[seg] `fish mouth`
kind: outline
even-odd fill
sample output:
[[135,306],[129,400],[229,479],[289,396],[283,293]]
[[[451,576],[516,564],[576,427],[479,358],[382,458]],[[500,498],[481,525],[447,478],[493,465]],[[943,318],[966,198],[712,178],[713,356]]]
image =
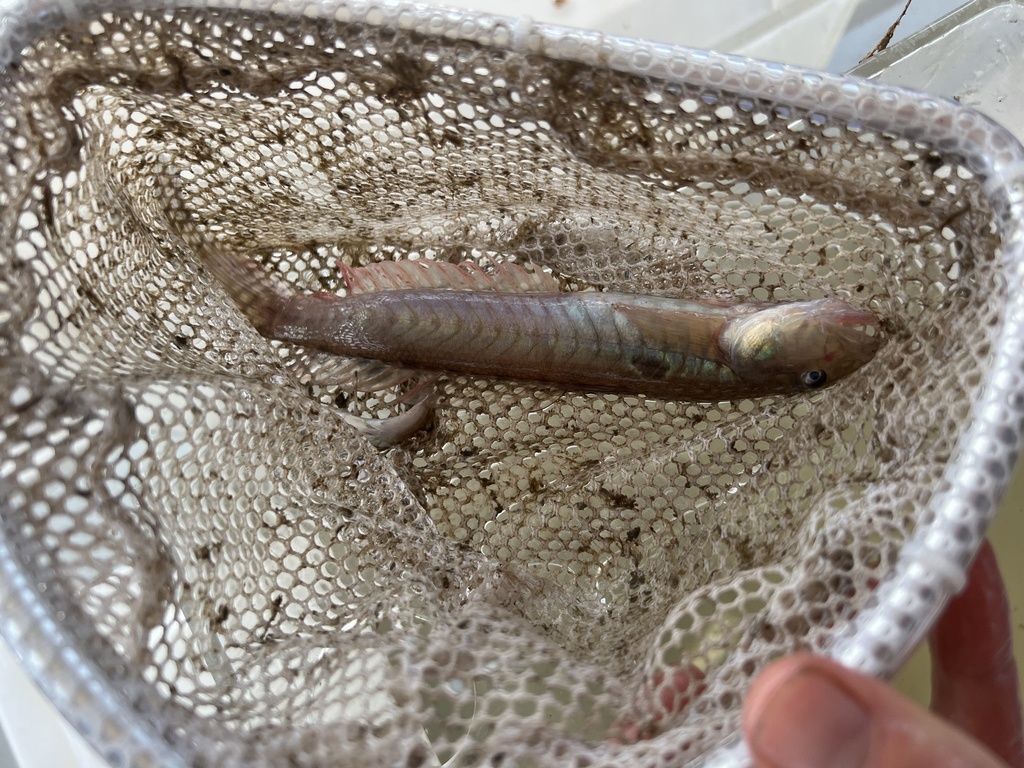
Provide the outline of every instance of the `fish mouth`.
[[882,345],[881,331],[877,317],[871,312],[853,307],[843,302],[837,301],[829,310],[828,317],[834,333],[850,351],[856,350],[857,354],[870,356]]

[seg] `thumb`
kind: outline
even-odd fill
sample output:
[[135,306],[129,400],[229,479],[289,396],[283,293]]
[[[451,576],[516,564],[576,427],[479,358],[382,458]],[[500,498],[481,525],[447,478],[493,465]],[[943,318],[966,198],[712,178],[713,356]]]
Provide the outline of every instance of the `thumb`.
[[846,669],[826,659],[805,654],[783,658],[766,669],[755,682],[744,705],[743,729],[757,768],[929,768],[940,765],[955,765],[964,768],[1005,768],[993,754],[964,733],[921,708],[885,684]]

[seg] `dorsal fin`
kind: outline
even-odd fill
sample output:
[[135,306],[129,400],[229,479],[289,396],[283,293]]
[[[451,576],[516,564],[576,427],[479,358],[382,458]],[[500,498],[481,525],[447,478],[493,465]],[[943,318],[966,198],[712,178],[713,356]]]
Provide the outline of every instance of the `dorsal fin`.
[[724,319],[718,315],[675,311],[625,304],[615,304],[614,308],[639,331],[647,345],[728,365],[730,361],[720,342]]
[[517,263],[497,263],[491,272],[468,260],[459,264],[426,260],[401,260],[380,262],[357,268],[342,264],[337,265],[347,289],[352,294],[391,290],[428,289],[525,293],[530,292],[554,292],[560,289],[558,282],[552,275],[531,265],[529,269]]

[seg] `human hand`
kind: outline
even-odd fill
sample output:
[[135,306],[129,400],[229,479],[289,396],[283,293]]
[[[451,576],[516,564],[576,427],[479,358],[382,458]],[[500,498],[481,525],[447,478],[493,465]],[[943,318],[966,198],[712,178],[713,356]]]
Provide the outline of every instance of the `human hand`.
[[951,602],[929,640],[932,656],[932,705],[930,714],[882,682],[851,672],[825,659],[803,653],[785,658],[768,667],[753,684],[744,706],[743,729],[756,765],[761,768],[904,768],[947,766],[970,768],[1024,768],[1021,709],[1016,665],[1013,657],[1009,611],[1004,587],[990,546],[985,541],[970,571],[966,589]]

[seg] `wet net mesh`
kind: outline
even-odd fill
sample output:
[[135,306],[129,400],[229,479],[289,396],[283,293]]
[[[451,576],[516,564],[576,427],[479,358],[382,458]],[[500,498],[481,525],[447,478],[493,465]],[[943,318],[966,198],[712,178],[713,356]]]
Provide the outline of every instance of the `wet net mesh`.
[[[743,691],[762,664],[794,649],[822,650],[871,599],[936,489],[983,374],[1004,289],[995,257],[998,241],[981,185],[959,158],[918,141],[673,77],[585,65],[515,45],[515,25],[481,27],[475,40],[388,25],[251,11],[182,9],[89,14],[40,34],[3,72],[0,130],[0,392],[0,476],[4,485],[3,535],[45,602],[137,715],[193,764],[370,765],[571,764],[628,759],[635,765],[672,765],[700,756],[736,728]],[[401,389],[359,394],[330,382],[330,356],[260,338],[195,255],[204,240],[247,255],[303,291],[343,291],[337,265],[400,259],[519,261],[549,267],[566,287],[753,302],[839,296],[881,318],[886,344],[863,370],[821,393],[711,404],[574,392],[520,382],[442,376],[431,426],[385,452],[371,447],[341,414],[383,418],[402,411]]]

